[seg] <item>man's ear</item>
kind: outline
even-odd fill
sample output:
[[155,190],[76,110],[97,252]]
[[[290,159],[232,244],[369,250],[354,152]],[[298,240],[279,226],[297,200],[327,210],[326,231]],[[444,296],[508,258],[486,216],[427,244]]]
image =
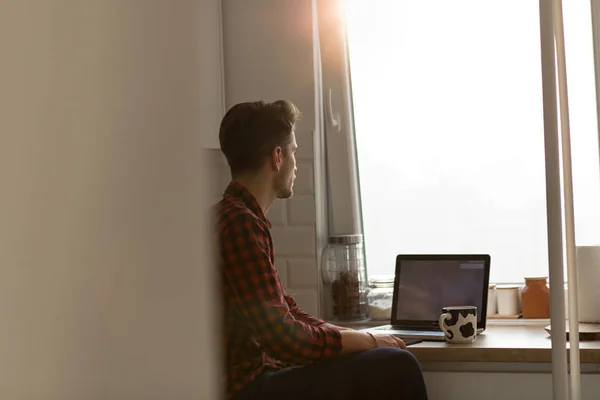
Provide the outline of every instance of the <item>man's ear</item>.
[[283,152],[282,147],[278,146],[273,149],[271,156],[271,162],[272,166],[275,171],[279,172],[283,163]]

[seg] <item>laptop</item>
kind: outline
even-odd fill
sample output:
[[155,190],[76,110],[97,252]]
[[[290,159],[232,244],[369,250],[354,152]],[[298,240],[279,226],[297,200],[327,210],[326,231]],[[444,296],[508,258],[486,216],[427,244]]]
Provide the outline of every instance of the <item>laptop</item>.
[[445,341],[444,334],[439,327],[438,322],[443,307],[473,305],[477,307],[477,334],[482,333],[486,328],[489,276],[491,259],[489,255],[436,254],[438,255],[397,255],[391,320],[389,324],[363,329],[363,331],[392,334],[403,339],[418,339],[426,341]]

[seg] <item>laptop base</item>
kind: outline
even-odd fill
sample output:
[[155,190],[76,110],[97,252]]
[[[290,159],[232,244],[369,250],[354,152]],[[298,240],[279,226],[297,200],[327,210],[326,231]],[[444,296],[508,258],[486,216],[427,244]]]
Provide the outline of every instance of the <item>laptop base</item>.
[[380,327],[365,329],[363,331],[367,331],[393,335],[402,339],[418,339],[426,341],[445,341],[445,335],[442,331],[426,330],[418,330],[396,329],[391,325],[385,325]]
[[[378,326],[378,327],[362,329],[362,331],[377,332],[377,333],[390,334],[398,337],[402,339],[419,339],[425,341],[445,341],[445,334],[441,331],[436,330],[416,329],[414,330],[398,328],[396,329],[391,325]],[[485,330],[481,329],[477,329],[476,335],[480,335]]]

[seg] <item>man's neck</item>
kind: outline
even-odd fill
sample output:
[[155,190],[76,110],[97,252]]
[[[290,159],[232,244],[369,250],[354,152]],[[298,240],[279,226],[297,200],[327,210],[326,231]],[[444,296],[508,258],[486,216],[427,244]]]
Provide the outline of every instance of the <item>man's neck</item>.
[[243,185],[254,197],[260,206],[265,216],[276,197],[269,180],[260,177],[252,176],[237,176],[232,179]]

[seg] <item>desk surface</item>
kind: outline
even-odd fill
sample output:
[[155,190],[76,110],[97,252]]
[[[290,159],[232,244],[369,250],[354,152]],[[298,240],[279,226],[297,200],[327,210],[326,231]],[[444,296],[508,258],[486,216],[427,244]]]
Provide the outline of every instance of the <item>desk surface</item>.
[[[543,326],[497,325],[490,325],[485,332],[478,336],[475,342],[471,344],[448,344],[444,342],[424,342],[413,345],[408,348],[421,362],[516,362],[551,363],[551,340]],[[600,341],[580,341],[580,362],[585,363],[600,363]]]

